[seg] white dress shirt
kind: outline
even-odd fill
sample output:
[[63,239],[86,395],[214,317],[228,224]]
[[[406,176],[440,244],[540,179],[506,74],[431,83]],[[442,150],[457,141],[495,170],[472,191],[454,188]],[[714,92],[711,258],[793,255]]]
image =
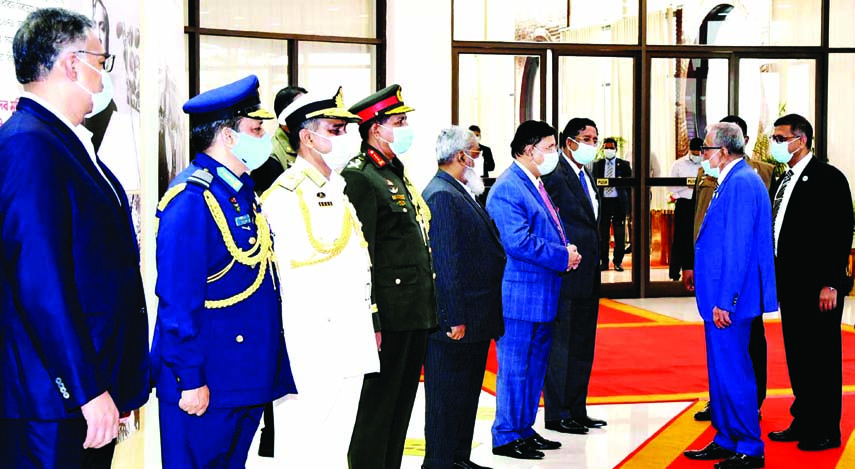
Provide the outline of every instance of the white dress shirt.
[[[794,166],[788,169],[794,172],[784,192],[783,197],[778,212],[778,216],[773,229],[775,254],[777,255],[778,242],[780,231],[789,200],[795,186],[800,179],[805,168],[812,158],[812,152],[810,152]],[[774,200],[778,194],[775,194],[773,198],[773,204]]]
[[539,185],[541,184],[541,180],[539,177],[535,177],[522,163],[515,159],[514,162],[516,164],[522,169],[534,186],[536,190],[539,190]]
[[[690,157],[687,155],[678,159],[671,168],[671,177],[688,178],[696,178],[698,171],[701,168],[701,164],[693,162]],[[693,195],[693,188],[686,186],[672,186],[670,189],[676,199],[691,199]]]

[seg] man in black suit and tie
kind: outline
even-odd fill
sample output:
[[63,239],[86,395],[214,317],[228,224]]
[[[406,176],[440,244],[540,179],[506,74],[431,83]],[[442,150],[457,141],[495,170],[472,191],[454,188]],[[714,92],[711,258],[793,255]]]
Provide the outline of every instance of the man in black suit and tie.
[[478,401],[491,339],[498,339],[504,332],[501,297],[501,289],[505,260],[505,254],[492,219],[474,198],[484,191],[484,185],[474,168],[474,162],[479,156],[478,143],[472,132],[459,127],[452,127],[441,131],[436,144],[439,169],[423,193],[432,215],[429,233],[436,276],[437,306],[440,328],[429,335],[424,367],[426,400],[426,415],[425,424],[426,450],[423,468],[436,469],[465,468],[483,468],[470,460],[470,455]]
[[468,128],[475,136],[478,142],[478,147],[481,154],[481,159],[480,164],[483,168],[482,176],[486,178],[489,177],[489,171],[495,170],[495,164],[490,147],[480,144],[481,131],[478,125],[472,125]]
[[776,120],[771,145],[772,155],[777,161],[788,165],[787,171],[771,186],[772,207],[777,285],[788,370],[795,399],[790,409],[793,420],[788,429],[769,433],[770,440],[783,442],[798,441],[798,448],[807,452],[839,447],[841,443],[842,359],[841,332],[840,328],[845,297],[852,286],[846,272],[853,234],[853,215],[852,200],[848,182],[842,172],[817,158],[811,152],[813,132],[811,124],[802,116],[792,113]]
[[[625,187],[597,187],[602,205],[601,214],[599,221],[601,237],[600,242],[600,270],[608,270],[609,265],[608,261],[609,245],[610,238],[608,229],[613,228],[614,234],[614,247],[613,260],[615,271],[623,272],[622,262],[625,250],[625,221],[630,209],[629,189]],[[604,158],[595,162],[593,166],[593,176],[597,179],[608,178],[608,179],[632,177],[631,167],[628,161],[616,157],[617,143],[614,138],[605,138],[603,146]]]
[[590,428],[598,428],[606,425],[605,421],[593,419],[587,416],[586,401],[594,355],[600,284],[598,265],[598,221],[600,202],[592,176],[583,168],[592,161],[597,151],[598,131],[595,122],[586,118],[574,118],[569,121],[559,137],[561,156],[555,171],[543,177],[544,185],[559,211],[568,241],[576,245],[583,258],[577,269],[565,275],[561,285],[558,314],[545,382],[545,425],[547,429],[565,433],[586,434]]

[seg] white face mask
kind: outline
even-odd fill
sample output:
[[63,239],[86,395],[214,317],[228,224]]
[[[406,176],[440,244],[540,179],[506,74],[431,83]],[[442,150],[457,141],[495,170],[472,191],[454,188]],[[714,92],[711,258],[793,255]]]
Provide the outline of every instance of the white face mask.
[[84,60],[80,60],[80,62],[86,65],[86,66],[99,73],[102,85],[102,91],[95,93],[89,90],[78,81],[74,83],[89,94],[92,102],[92,110],[84,116],[87,118],[91,117],[106,109],[113,97],[113,84],[109,73],[104,70],[99,70]]
[[313,151],[319,154],[330,169],[339,173],[354,156],[347,146],[349,142],[346,135],[330,136],[323,136],[310,130],[309,132],[329,142],[331,147],[330,151],[325,154],[314,148],[310,147]]
[[[483,194],[485,190],[485,186],[483,181],[476,171],[473,165],[471,166],[465,165],[463,177],[466,179],[465,185],[477,196]],[[465,157],[472,161],[474,166],[475,161],[474,159],[467,155]]]
[[[570,138],[573,142],[577,144],[577,149],[572,151],[573,158],[578,164],[585,165],[593,161],[596,155],[596,147],[582,142],[579,142],[574,139]],[[610,150],[604,150],[607,152]]]
[[692,162],[696,164],[701,164],[702,160],[703,162],[703,158],[701,154],[695,155],[690,153],[689,157]]
[[534,149],[539,152],[544,156],[544,160],[539,164],[537,164],[537,168],[541,176],[551,173],[557,165],[559,158],[559,153],[557,150],[550,152],[544,152],[539,149],[535,145]]

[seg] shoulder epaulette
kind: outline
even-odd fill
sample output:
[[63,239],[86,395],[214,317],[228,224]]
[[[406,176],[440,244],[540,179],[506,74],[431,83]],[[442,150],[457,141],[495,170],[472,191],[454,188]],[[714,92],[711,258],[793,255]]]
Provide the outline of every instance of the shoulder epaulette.
[[364,153],[360,153],[360,154],[351,159],[346,166],[345,169],[349,169],[360,170],[365,166],[366,162],[366,158]]
[[168,189],[159,203],[157,207],[158,212],[162,212],[175,197],[185,189],[187,183],[180,183]]
[[213,181],[214,175],[205,169],[199,169],[195,171],[188,177],[187,182],[208,189]]
[[303,171],[299,171],[289,168],[281,177],[277,179],[276,184],[277,185],[282,187],[289,191],[294,191],[306,177]]

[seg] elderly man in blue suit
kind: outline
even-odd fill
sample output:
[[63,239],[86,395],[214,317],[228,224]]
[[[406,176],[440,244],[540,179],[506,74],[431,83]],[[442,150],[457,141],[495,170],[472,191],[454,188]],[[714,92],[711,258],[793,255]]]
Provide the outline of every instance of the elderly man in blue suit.
[[0,464],[4,467],[110,467],[121,413],[140,408],[149,396],[148,324],[136,241],[126,195],[115,175],[98,159],[89,133],[82,125],[85,116],[101,111],[110,101],[109,74],[114,58],[105,52],[88,17],[54,8],[34,11],[22,23],[13,42],[16,77],[25,88],[15,113],[0,129],[0,263],[0,365]]
[[426,448],[423,469],[478,469],[483,467],[471,461],[470,456],[478,403],[491,339],[499,339],[503,332],[501,281],[505,264],[505,254],[493,221],[475,198],[484,192],[484,184],[475,169],[475,160],[481,156],[477,140],[472,132],[460,127],[451,127],[440,132],[436,145],[439,169],[424,191],[423,196],[431,211],[430,239],[436,273],[437,305],[440,327],[429,335],[424,367],[426,400],[425,432]]
[[772,241],[771,204],[763,181],[743,159],[744,139],[741,129],[734,123],[717,123],[709,127],[703,148],[704,166],[710,168],[709,174],[718,173],[719,184],[699,232],[696,244],[695,278],[696,298],[700,314],[704,320],[711,400],[717,404],[712,408],[712,422],[717,431],[714,441],[702,449],[685,451],[685,456],[691,459],[722,461],[714,465],[716,469],[751,468],[764,467],[764,444],[761,438],[757,412],[756,382],[748,347],[752,320],[763,313],[777,310],[777,303]]
[[502,285],[502,299],[505,334],[497,343],[498,374],[497,379],[497,410],[492,432],[494,454],[520,459],[540,459],[545,456],[540,450],[558,449],[560,443],[544,439],[532,428],[543,386],[553,333],[553,322],[557,314],[561,275],[577,267],[581,259],[575,247],[569,243],[556,210],[546,191],[540,177],[554,170],[558,160],[556,130],[543,121],[526,121],[519,126],[511,143],[514,162],[497,180],[488,197],[487,210],[496,222],[507,257]]

